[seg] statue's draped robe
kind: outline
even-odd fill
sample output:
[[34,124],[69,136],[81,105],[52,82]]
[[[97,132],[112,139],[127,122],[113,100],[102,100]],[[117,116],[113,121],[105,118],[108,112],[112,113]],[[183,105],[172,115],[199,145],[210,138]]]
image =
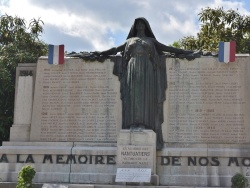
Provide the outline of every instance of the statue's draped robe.
[[114,58],[115,64],[113,73],[118,76],[121,84],[120,93],[121,91],[122,109],[122,129],[129,129],[131,125],[144,125],[146,129],[152,129],[157,135],[157,148],[161,149],[163,145],[162,130],[161,125],[164,121],[163,116],[163,103],[165,100],[165,92],[167,87],[166,72],[166,64],[164,56],[159,56],[154,44],[154,39],[147,37],[140,38],[136,37],[132,37],[127,40],[123,56]]

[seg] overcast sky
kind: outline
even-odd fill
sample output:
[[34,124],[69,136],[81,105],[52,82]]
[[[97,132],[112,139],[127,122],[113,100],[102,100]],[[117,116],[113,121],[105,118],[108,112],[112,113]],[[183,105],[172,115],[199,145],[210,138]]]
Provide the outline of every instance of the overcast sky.
[[198,13],[204,8],[209,6],[215,8],[223,6],[226,9],[238,9],[241,14],[250,15],[250,0],[161,0],[0,0],[0,15],[6,14],[21,17],[28,21],[34,18],[43,20],[44,24],[44,32],[41,37],[47,43],[56,45],[61,44],[65,44],[65,50],[69,52],[74,51],[78,52],[83,51],[87,51],[104,50],[124,43],[131,26],[135,18],[140,17],[144,17],[148,20],[157,40],[167,45],[171,44],[185,36],[192,35],[196,35],[199,29]]

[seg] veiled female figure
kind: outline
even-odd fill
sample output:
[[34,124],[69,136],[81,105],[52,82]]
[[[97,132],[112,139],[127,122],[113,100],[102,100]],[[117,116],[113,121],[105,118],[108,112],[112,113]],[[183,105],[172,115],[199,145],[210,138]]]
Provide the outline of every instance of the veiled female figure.
[[157,135],[157,149],[161,149],[163,146],[163,141],[161,124],[164,122],[163,111],[163,103],[165,100],[165,93],[167,86],[165,57],[161,55],[165,52],[175,53],[177,56],[182,54],[183,55],[191,54],[192,52],[167,46],[157,41],[152,31],[148,22],[145,18],[136,18],[128,35],[127,39],[123,45],[102,52],[96,53],[99,55],[114,55],[118,52],[121,52],[122,56],[122,62],[115,62],[114,73],[115,75],[119,76],[121,87],[122,113],[122,129],[129,129],[137,127],[148,129],[152,129]]

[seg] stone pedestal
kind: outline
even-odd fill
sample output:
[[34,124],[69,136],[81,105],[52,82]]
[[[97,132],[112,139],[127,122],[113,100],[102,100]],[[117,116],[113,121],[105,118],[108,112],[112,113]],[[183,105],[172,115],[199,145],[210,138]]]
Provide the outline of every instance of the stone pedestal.
[[36,64],[32,63],[22,63],[18,65],[16,73],[15,98],[14,119],[14,123],[11,128],[10,131],[10,141],[29,141],[30,139],[30,134],[31,120],[32,114],[33,100],[35,83],[36,73]]
[[32,76],[20,76],[18,79],[18,86],[16,92],[15,108],[14,115],[14,124],[11,128],[10,133],[10,140],[13,141],[29,141],[29,137],[31,120],[32,109],[33,99],[33,80]]
[[117,143],[117,168],[150,168],[152,173],[151,179],[151,183],[158,185],[159,183],[159,179],[157,175],[156,174],[156,135],[154,131],[150,130],[121,130],[118,136]]

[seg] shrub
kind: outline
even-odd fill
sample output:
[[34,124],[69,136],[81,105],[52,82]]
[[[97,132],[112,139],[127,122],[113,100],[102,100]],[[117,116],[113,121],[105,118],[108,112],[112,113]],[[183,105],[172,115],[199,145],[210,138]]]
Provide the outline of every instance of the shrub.
[[36,173],[36,172],[32,166],[28,165],[23,167],[22,168],[19,173],[18,176],[18,180],[16,188],[31,188],[33,187],[32,182],[33,179]]
[[232,186],[230,187],[235,188],[244,188],[248,187],[249,183],[248,185],[248,181],[246,177],[243,177],[245,176],[239,173],[237,173],[231,178]]

